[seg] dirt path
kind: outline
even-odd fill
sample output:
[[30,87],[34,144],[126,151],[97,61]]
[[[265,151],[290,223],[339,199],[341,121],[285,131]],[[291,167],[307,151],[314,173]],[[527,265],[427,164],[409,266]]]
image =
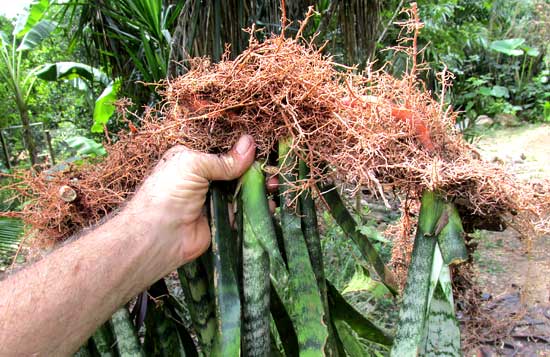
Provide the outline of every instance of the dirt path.
[[[479,245],[474,257],[485,302],[483,308],[489,314],[496,325],[501,321],[510,321],[507,331],[507,337],[499,341],[489,343],[476,352],[482,356],[550,356],[550,236],[541,237],[530,242],[520,241],[519,234],[511,229],[501,232],[479,231],[476,236]],[[550,125],[533,125],[520,128],[507,128],[488,132],[477,145],[486,160],[499,162],[522,178],[536,179],[550,176]]]

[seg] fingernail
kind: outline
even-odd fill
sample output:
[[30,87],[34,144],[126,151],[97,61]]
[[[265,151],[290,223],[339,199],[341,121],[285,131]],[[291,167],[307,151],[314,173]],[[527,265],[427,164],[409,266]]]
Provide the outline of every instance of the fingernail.
[[252,138],[249,136],[242,136],[238,141],[235,146],[235,148],[236,152],[240,155],[244,155],[249,149],[252,144]]

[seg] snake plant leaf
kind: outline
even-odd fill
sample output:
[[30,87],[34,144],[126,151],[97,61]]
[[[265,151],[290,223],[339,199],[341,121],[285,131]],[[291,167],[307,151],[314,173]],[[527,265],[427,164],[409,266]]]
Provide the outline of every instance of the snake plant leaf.
[[334,322],[338,335],[342,342],[347,356],[354,357],[363,357],[369,355],[362,344],[354,334],[353,330],[345,321],[341,320],[336,320]]
[[233,266],[233,262],[236,257],[231,243],[233,239],[231,228],[229,223],[228,202],[226,197],[216,183],[211,186],[211,221],[213,273],[215,301],[215,308],[217,324],[217,332],[214,343],[213,355],[239,355],[240,351],[241,329],[241,310],[239,293],[236,276]]
[[178,356],[186,356],[184,347],[177,328],[176,323],[167,312],[163,301],[158,304],[150,302],[145,321],[146,329],[146,333],[143,348],[146,356],[163,356],[167,357]]
[[287,357],[294,357],[299,355],[299,351],[298,338],[292,321],[281,299],[278,294],[276,289],[272,286],[270,293],[270,311],[282,344],[284,350]]
[[269,209],[267,198],[267,193],[265,187],[265,179],[260,164],[255,162],[243,176],[241,180],[241,199],[243,207],[243,226],[249,228],[269,256],[270,274],[275,286],[279,288],[285,286],[288,281],[288,272],[282,255],[279,249],[275,227]]
[[448,212],[449,222],[438,235],[437,240],[445,264],[450,265],[462,263],[468,259],[468,253],[464,239],[464,230],[462,224],[462,222],[457,209],[452,203],[447,203],[445,208]]
[[[334,322],[341,321],[346,323],[358,336],[367,340],[381,345],[388,346],[392,344],[392,338],[387,333],[370,321],[345,300],[345,299],[336,288],[327,280],[328,295],[331,314],[331,316]],[[345,341],[342,339],[345,348]]]
[[216,333],[216,325],[214,303],[209,291],[209,281],[204,267],[198,259],[187,263],[178,269],[178,276],[182,287],[194,330],[197,336],[200,347],[205,354],[209,354],[212,348],[212,344]]
[[398,292],[397,284],[393,272],[386,267],[376,250],[370,241],[369,238],[360,233],[357,228],[357,224],[345,206],[344,203],[333,185],[324,185],[321,189],[325,201],[328,205],[331,214],[339,225],[347,235],[351,237],[359,249],[364,258],[372,267],[380,277],[382,281],[394,295]]
[[[304,190],[300,196],[300,205],[302,213],[302,227],[312,266],[318,282],[319,288],[326,297],[326,285],[324,273],[323,257],[318,228],[318,224],[316,210],[311,191],[309,190]],[[300,180],[307,180],[309,177],[309,169],[304,161],[300,161]]]
[[[317,213],[311,190],[307,189],[300,193],[299,201],[301,210],[301,219],[302,229],[304,236],[311,263],[316,279],[324,310],[324,322],[327,326],[329,337],[325,349],[326,356],[338,356],[337,343],[334,337],[333,325],[330,322],[330,310],[328,304],[327,288],[326,283],[321,242],[318,226]],[[303,160],[300,160],[299,167],[299,179],[303,181],[310,179],[310,172],[309,168]]]
[[[295,156],[290,153],[290,140],[279,140],[279,160],[281,172],[288,174],[279,175],[279,194],[281,210],[281,224],[290,275],[288,287],[291,298],[291,304],[287,308],[296,329],[300,351],[300,355],[309,356],[316,356],[323,355],[328,337],[328,330],[324,320],[324,309],[316,278],[302,230],[299,206],[299,198],[290,189],[289,185],[296,181],[298,175],[289,172],[294,168],[298,168],[298,162]],[[290,205],[294,202],[296,207]]]
[[187,329],[192,327],[189,325],[187,320],[189,315],[184,306],[172,295],[168,295],[164,302],[166,308],[165,312],[169,318],[174,321],[184,348],[186,357],[197,357],[199,356],[195,342],[195,341]]
[[444,214],[445,202],[435,193],[427,190],[422,196],[420,212],[414,245],[408,272],[408,277],[405,289],[403,294],[403,298],[396,335],[391,351],[390,356],[401,357],[416,356],[422,340],[429,297],[434,252],[437,242],[435,235],[437,229],[443,229],[448,221],[448,214]]
[[113,334],[115,338],[115,343],[119,356],[143,356],[141,345],[133,325],[130,319],[129,313],[126,307],[121,307],[113,314],[110,321]]
[[433,297],[433,295],[438,285],[441,272],[444,266],[444,262],[438,244],[436,243],[433,254],[432,265],[430,276],[429,288],[428,290],[426,311],[425,314],[427,317],[430,307],[431,300]]
[[271,227],[271,217],[265,213],[255,219],[251,218],[258,213],[258,207],[265,208],[265,181],[259,165],[255,162],[242,177],[241,185],[243,212],[243,246],[242,250],[243,294],[243,353],[248,356],[267,356],[271,348],[269,304],[270,292],[270,263],[268,254],[252,226],[263,223],[261,227]]
[[86,345],[81,346],[78,350],[74,355],[74,357],[91,357],[92,355],[88,346],[88,343],[84,344]]
[[458,322],[455,313],[452,291],[450,272],[449,267],[443,264],[437,284],[430,302],[428,313],[426,318],[425,341],[420,351],[421,356],[454,356],[458,357],[462,355],[460,343],[460,331]]
[[97,350],[97,351],[101,357],[112,357],[116,356],[114,349],[115,346],[113,334],[109,323],[107,322],[101,326],[96,330],[92,336],[92,339]]

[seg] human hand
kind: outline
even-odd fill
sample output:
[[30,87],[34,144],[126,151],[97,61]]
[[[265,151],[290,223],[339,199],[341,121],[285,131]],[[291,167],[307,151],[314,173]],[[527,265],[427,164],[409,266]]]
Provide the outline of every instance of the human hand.
[[229,152],[221,156],[196,152],[181,146],[174,147],[166,153],[131,201],[126,210],[137,218],[147,220],[148,225],[157,242],[165,246],[162,250],[167,254],[166,258],[173,261],[174,268],[198,257],[207,249],[210,243],[210,231],[207,218],[204,213],[203,209],[210,180],[231,180],[240,177],[254,161],[255,146],[252,136],[245,135],[241,137]]

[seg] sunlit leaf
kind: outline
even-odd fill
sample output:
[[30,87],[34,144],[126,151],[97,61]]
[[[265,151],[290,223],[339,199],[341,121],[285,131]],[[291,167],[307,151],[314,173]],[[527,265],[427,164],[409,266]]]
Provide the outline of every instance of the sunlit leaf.
[[107,153],[105,149],[102,144],[98,143],[91,139],[81,136],[76,136],[65,139],[65,141],[71,148],[75,150],[79,156],[90,156],[94,157],[105,156]]
[[540,55],[540,51],[536,47],[522,46],[522,48],[525,52],[527,56],[533,57],[537,57]]
[[490,48],[496,51],[507,55],[514,56],[519,56],[523,55],[524,51],[520,47],[526,40],[522,38],[513,38],[511,39],[493,41],[490,46]]
[[93,118],[94,123],[93,124],[91,130],[93,132],[99,133],[103,131],[103,127],[107,124],[109,120],[115,111],[115,106],[114,104],[117,99],[117,95],[120,88],[121,83],[120,78],[109,84],[97,99],[95,103]]
[[24,36],[20,44],[17,49],[17,51],[31,50],[38,46],[44,39],[48,37],[53,30],[57,27],[57,23],[50,21],[46,20],[42,20],[30,29]]
[[22,37],[34,27],[43,17],[51,4],[51,0],[35,0],[29,4],[29,10],[19,16],[17,20],[12,34],[18,38]]
[[425,341],[421,346],[420,356],[461,356],[460,335],[460,331],[458,322],[455,313],[450,274],[448,266],[442,265],[438,279],[430,301],[428,312],[426,318]]
[[55,63],[44,64],[36,74],[38,78],[49,81],[66,80],[81,78],[91,83],[95,82],[100,83],[105,86],[108,86],[110,81],[107,75],[100,70],[85,64],[74,62],[57,62]]
[[364,291],[368,292],[371,295],[376,298],[381,298],[388,294],[392,294],[389,290],[385,285],[371,278],[368,269],[367,269],[361,265],[357,266],[354,274],[342,292],[344,294],[351,292]]

